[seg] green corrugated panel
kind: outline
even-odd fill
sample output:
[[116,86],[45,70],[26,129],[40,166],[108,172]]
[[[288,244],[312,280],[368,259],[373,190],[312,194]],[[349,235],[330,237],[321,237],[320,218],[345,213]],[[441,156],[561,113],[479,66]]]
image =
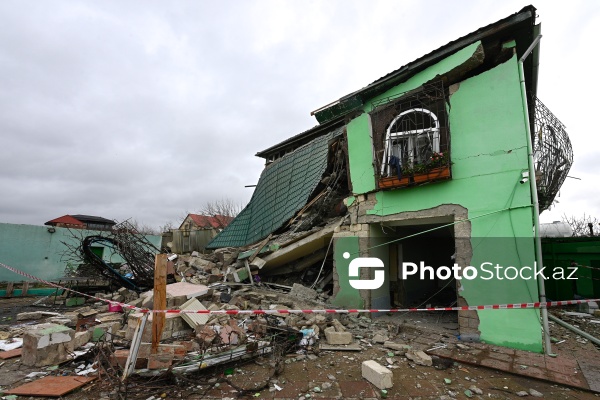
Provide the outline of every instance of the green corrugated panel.
[[207,248],[236,247],[247,245],[261,240],[280,227],[307,203],[309,197],[320,180],[327,166],[328,141],[342,133],[344,128],[340,128],[320,137],[284,156],[263,170],[251,200],[241,213],[221,232],[208,244]]

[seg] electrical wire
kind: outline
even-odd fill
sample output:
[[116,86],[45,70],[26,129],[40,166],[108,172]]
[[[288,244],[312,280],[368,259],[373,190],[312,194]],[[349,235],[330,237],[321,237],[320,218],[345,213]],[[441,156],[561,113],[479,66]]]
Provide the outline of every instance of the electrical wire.
[[322,264],[316,279],[314,283],[309,287],[312,289],[314,289],[319,279],[324,267],[325,262],[326,262],[329,251],[330,248],[333,241],[333,234],[328,245],[326,252],[325,256],[324,256]]

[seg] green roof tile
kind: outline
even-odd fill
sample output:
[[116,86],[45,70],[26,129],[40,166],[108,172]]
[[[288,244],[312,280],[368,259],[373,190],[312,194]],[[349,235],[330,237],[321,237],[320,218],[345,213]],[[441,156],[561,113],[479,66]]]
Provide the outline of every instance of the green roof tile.
[[277,160],[263,170],[255,191],[249,203],[232,222],[209,243],[207,248],[235,247],[244,246],[261,240],[279,228],[307,203],[309,197],[316,187],[327,167],[328,144],[331,139],[341,134],[344,128],[339,128],[319,137]]

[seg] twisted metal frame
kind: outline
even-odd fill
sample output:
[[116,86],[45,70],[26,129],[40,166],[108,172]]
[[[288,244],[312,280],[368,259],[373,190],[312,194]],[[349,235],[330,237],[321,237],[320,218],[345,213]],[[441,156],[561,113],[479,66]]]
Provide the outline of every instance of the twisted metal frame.
[[533,96],[534,112],[533,146],[537,188],[540,211],[548,209],[552,204],[566,178],[573,163],[573,152],[571,142],[568,136],[563,123],[557,119],[554,115],[537,97]]

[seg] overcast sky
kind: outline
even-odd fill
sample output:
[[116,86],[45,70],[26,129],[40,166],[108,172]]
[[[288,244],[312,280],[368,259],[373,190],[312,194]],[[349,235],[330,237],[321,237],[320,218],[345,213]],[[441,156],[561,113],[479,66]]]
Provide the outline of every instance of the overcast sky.
[[[156,228],[171,220],[178,225],[186,211],[195,211],[208,201],[225,197],[246,204],[253,191],[243,185],[256,184],[264,163],[253,154],[317,124],[309,112],[355,90],[450,41],[520,10],[527,1],[211,1],[63,1],[5,1],[0,2],[0,163],[0,222],[40,225],[64,214],[86,214],[121,220],[131,218]],[[600,2],[592,1],[538,1],[538,21],[542,22],[541,59],[538,96],[566,126],[574,147],[575,163],[570,174],[582,180],[567,179],[555,208],[541,215],[542,221],[558,220],[563,213],[580,215],[585,212],[600,218],[600,185],[597,178],[600,140],[596,117],[600,86],[597,74],[600,25]]]

